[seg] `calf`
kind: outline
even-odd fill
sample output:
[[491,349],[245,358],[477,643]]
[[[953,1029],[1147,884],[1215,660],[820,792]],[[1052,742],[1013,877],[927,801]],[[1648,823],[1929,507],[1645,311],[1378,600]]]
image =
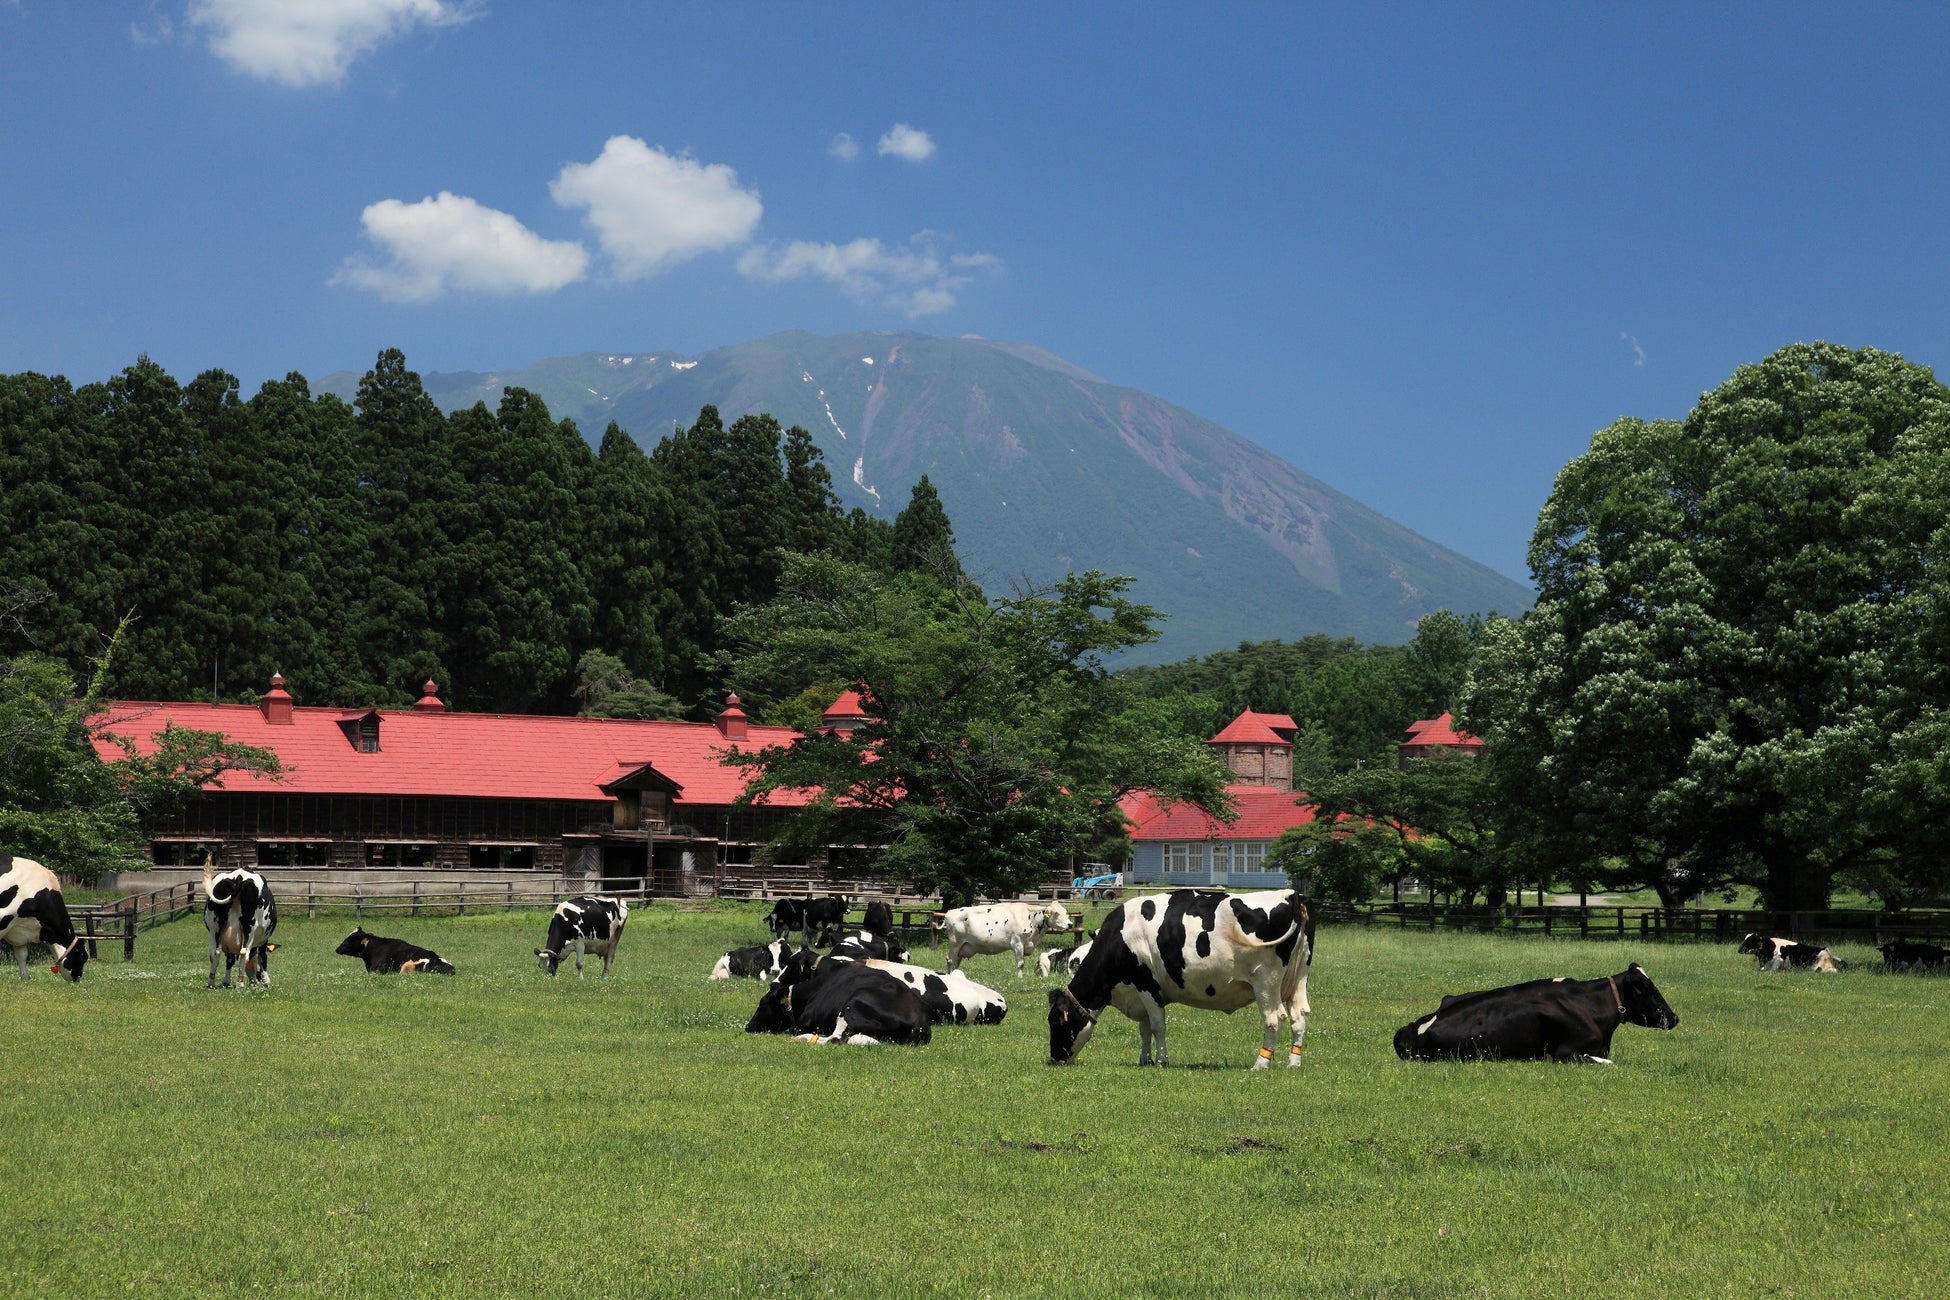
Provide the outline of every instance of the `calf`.
[[849,931],[834,926],[828,928],[821,937],[819,946],[831,948],[831,955],[857,960],[871,958],[902,962],[908,959],[909,953],[904,944],[891,936],[880,936],[864,929]]
[[381,937],[366,932],[358,926],[335,950],[337,955],[361,958],[368,973],[425,973],[451,975],[456,973],[455,967],[434,952],[401,940]]
[[0,940],[13,950],[23,982],[28,978],[29,947],[37,943],[47,943],[54,957],[50,971],[71,982],[79,982],[88,959],[85,942],[78,940],[56,876],[40,862],[0,851]]
[[865,912],[862,929],[882,937],[890,937],[893,932],[893,911],[890,904],[883,900],[873,900],[865,904]]
[[1252,1069],[1269,1068],[1282,1015],[1293,1027],[1288,1067],[1300,1065],[1309,1000],[1306,988],[1314,949],[1315,918],[1310,901],[1296,891],[1263,891],[1241,894],[1189,889],[1121,902],[1102,923],[1068,988],[1049,990],[1050,1063],[1071,1062],[1090,1039],[1103,1008],[1112,1005],[1140,1025],[1140,1065],[1150,1065],[1152,1037],[1157,1036],[1157,1064],[1166,1063],[1165,1006],[1177,1003],[1229,1013],[1256,1003],[1264,1026],[1264,1040]]
[[1903,940],[1895,940],[1880,946],[1886,970],[1943,970],[1950,962],[1950,950],[1935,944]]
[[1763,936],[1757,933],[1749,933],[1742,940],[1737,950],[1741,954],[1755,954],[1760,971],[1777,971],[1785,968],[1810,969],[1835,974],[1845,965],[1825,948],[1820,948],[1789,939]]
[[1678,1019],[1641,966],[1634,962],[1624,973],[1593,980],[1545,979],[1489,990],[1444,997],[1436,1010],[1399,1029],[1394,1038],[1395,1051],[1403,1060],[1530,1060],[1581,1061],[1609,1065],[1610,1040],[1621,1022],[1668,1030],[1677,1026]]
[[1038,956],[1037,967],[1039,976],[1047,977],[1059,967],[1067,974],[1074,975],[1087,955],[1091,945],[1087,940],[1082,943],[1065,948],[1044,949]]
[[721,956],[708,977],[714,980],[737,978],[773,980],[779,977],[795,959],[802,961],[808,974],[817,960],[816,954],[803,946],[795,952],[789,941],[781,939],[767,945],[759,945],[732,950]]
[[828,959],[821,962],[811,975],[795,982],[775,981],[763,997],[745,1030],[749,1033],[792,1033],[805,1042],[867,1045],[885,1042],[922,1045],[931,1041],[931,1019],[920,995],[897,977],[860,962]]
[[224,959],[223,988],[232,987],[232,969],[241,957],[244,966],[240,987],[258,984],[269,987],[268,956],[277,946],[268,942],[277,925],[277,907],[263,875],[242,867],[218,873],[214,863],[205,865],[203,880],[206,928],[210,938],[210,971],[206,987],[217,987],[217,962],[220,953]]
[[977,1024],[999,1024],[1007,1014],[1007,1000],[997,991],[977,983],[961,972],[939,972],[901,962],[869,959],[865,964],[893,975],[919,994],[932,1023]]
[[566,900],[557,905],[552,915],[545,947],[534,949],[542,970],[551,975],[555,974],[568,949],[573,947],[578,977],[583,978],[584,952],[592,952],[602,958],[602,978],[609,975],[614,954],[628,917],[628,906],[622,899],[606,896],[582,896]]
[[962,960],[971,955],[1014,952],[1019,977],[1023,972],[1027,953],[1033,951],[1042,933],[1064,933],[1070,930],[1070,917],[1062,904],[1017,901],[954,909],[937,915],[947,943],[947,970],[957,970]]

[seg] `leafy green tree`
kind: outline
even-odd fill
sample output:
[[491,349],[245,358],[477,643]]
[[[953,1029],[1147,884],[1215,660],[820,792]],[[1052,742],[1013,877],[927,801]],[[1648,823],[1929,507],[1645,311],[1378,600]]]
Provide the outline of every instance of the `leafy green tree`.
[[1401,763],[1375,762],[1328,775],[1309,785],[1307,792],[1318,808],[1313,828],[1304,828],[1307,842],[1322,844],[1331,864],[1351,855],[1370,867],[1377,881],[1412,875],[1468,906],[1480,898],[1497,903],[1517,883],[1513,863],[1500,846],[1495,798],[1486,760],[1459,754],[1442,753]]
[[577,666],[580,683],[576,692],[583,705],[580,716],[672,720],[681,718],[685,711],[682,703],[649,683],[633,678],[622,660],[604,652],[591,650],[582,656]]
[[891,539],[895,563],[902,567],[955,576],[961,573],[950,521],[928,476],[924,472],[912,489],[909,501],[894,520]]
[[593,602],[594,642],[612,649],[631,674],[653,682],[662,681],[667,666],[663,627],[674,612],[675,595],[666,576],[665,549],[674,527],[672,499],[660,473],[634,440],[612,421],[605,432],[587,484],[582,513],[587,528],[582,545],[582,563]]

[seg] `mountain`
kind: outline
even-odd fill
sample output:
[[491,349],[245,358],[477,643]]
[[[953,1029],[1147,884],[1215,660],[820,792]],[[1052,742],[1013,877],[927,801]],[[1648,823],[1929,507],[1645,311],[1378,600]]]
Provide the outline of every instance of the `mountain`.
[[[729,420],[759,410],[810,430],[823,449],[844,502],[892,517],[923,472],[936,484],[970,568],[992,591],[1021,576],[1042,580],[1087,567],[1136,576],[1134,596],[1171,614],[1161,639],[1138,656],[1147,661],[1172,660],[1252,640],[1325,633],[1385,644],[1405,643],[1419,617],[1433,610],[1518,613],[1532,602],[1526,587],[1414,533],[1216,424],[1133,388],[1111,384],[1030,345],[896,333],[823,336],[793,332],[691,356],[667,353],[589,354],[551,359],[521,370],[422,375],[428,393],[446,410],[497,403],[503,388],[519,386],[539,394],[556,416],[572,418],[593,442],[612,419],[648,447],[710,403]],[[318,386],[352,399],[360,376],[340,371]]]

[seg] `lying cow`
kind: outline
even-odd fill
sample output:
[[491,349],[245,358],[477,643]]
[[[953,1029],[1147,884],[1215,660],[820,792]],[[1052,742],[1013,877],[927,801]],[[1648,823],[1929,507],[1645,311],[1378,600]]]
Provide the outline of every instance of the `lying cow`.
[[210,970],[206,987],[217,988],[217,962],[220,953],[224,960],[223,988],[232,988],[232,969],[241,958],[244,973],[238,987],[270,984],[267,959],[276,946],[268,941],[277,924],[277,907],[263,875],[242,867],[217,873],[214,862],[204,867],[205,922],[210,941]]
[[335,950],[337,955],[356,957],[362,960],[368,973],[422,973],[452,975],[456,973],[455,967],[436,953],[402,940],[386,938],[364,932],[362,927],[357,927]]
[[1809,969],[1830,973],[1837,973],[1846,964],[1832,956],[1829,950],[1789,939],[1763,936],[1758,933],[1748,933],[1737,948],[1738,953],[1755,955],[1760,971],[1778,971],[1786,968]]
[[1623,973],[1592,980],[1543,979],[1490,990],[1443,997],[1437,1010],[1399,1029],[1394,1038],[1395,1051],[1404,1060],[1548,1060],[1612,1064],[1609,1054],[1612,1036],[1622,1022],[1668,1030],[1677,1026],[1678,1019],[1641,966],[1634,962]]
[[857,1045],[888,1043],[923,1045],[931,1040],[931,1020],[920,995],[897,977],[862,962],[829,959],[822,961],[812,974],[795,982],[775,981],[763,997],[745,1030],[749,1033],[792,1033],[803,1041]]
[[602,978],[608,977],[616,948],[628,917],[628,906],[622,899],[606,896],[581,896],[561,901],[552,914],[545,947],[534,949],[542,970],[553,976],[570,948],[574,950],[578,978],[582,978],[585,952],[599,955],[603,961]]
[[844,926],[847,901],[842,897],[817,898],[809,897],[776,900],[773,908],[766,918],[767,927],[776,938],[782,938],[794,931],[800,931],[806,944],[812,944],[816,936],[830,926]]
[[1879,949],[1883,956],[1885,969],[1890,971],[1907,970],[1941,970],[1950,964],[1950,950],[1935,944],[1903,940],[1897,940],[1881,945]]
[[873,900],[865,904],[865,912],[862,929],[882,937],[890,937],[893,932],[893,912],[890,904],[883,900]]
[[1008,1012],[1006,1000],[1000,992],[977,983],[961,972],[939,972],[901,962],[869,959],[865,964],[893,975],[919,994],[932,1023],[973,1024],[1000,1024]]
[[821,937],[819,946],[831,949],[831,955],[857,960],[872,958],[900,962],[906,962],[910,953],[901,941],[891,936],[880,936],[864,929],[847,931],[837,927],[829,927]]
[[737,978],[771,980],[777,979],[795,962],[803,964],[802,974],[808,974],[819,958],[809,948],[801,947],[795,952],[789,940],[780,939],[766,945],[758,945],[731,950],[721,956],[708,977],[713,980]]
[[1060,967],[1066,973],[1073,976],[1088,953],[1091,945],[1087,940],[1075,946],[1046,949],[1039,953],[1037,961],[1038,976],[1047,977]]
[[1014,952],[1019,976],[1023,973],[1027,954],[1035,949],[1042,933],[1067,933],[1072,923],[1063,904],[1015,901],[953,909],[936,915],[947,944],[947,970],[957,970],[962,960],[972,955]]
[[55,874],[39,862],[0,851],[0,940],[13,950],[23,982],[28,979],[29,948],[36,943],[46,943],[54,956],[50,971],[71,982],[79,982],[88,959],[86,942],[78,940]]
[[1293,1026],[1288,1067],[1299,1066],[1309,1005],[1307,984],[1314,947],[1315,917],[1310,900],[1296,891],[1265,891],[1241,894],[1187,889],[1119,903],[1099,928],[1069,987],[1049,990],[1050,1060],[1054,1065],[1072,1061],[1090,1039],[1103,1008],[1111,1005],[1140,1024],[1140,1065],[1150,1065],[1152,1037],[1157,1039],[1157,1064],[1166,1064],[1165,1007],[1174,1003],[1229,1012],[1256,1003],[1264,1026],[1264,1041],[1252,1069],[1269,1067],[1282,1014]]

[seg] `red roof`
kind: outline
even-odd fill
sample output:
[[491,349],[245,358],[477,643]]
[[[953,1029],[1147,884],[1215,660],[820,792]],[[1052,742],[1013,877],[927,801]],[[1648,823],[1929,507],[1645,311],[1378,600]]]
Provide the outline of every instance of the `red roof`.
[[1404,745],[1441,746],[1464,748],[1483,748],[1484,742],[1469,733],[1456,729],[1452,712],[1444,712],[1436,718],[1418,721],[1410,725],[1406,733]]
[[1235,784],[1227,787],[1238,812],[1237,820],[1228,824],[1188,803],[1162,801],[1152,792],[1136,792],[1120,800],[1120,809],[1132,824],[1131,836],[1137,841],[1178,840],[1272,840],[1286,829],[1314,821],[1316,806],[1297,802],[1307,796],[1256,784]]
[[[108,708],[108,732],[132,739],[141,754],[155,751],[153,736],[166,724],[223,734],[230,741],[274,750],[285,768],[278,782],[241,772],[226,774],[218,788],[296,794],[336,794],[608,801],[600,786],[646,764],[682,788],[677,806],[729,805],[744,788],[745,774],[718,761],[720,750],[748,751],[792,741],[799,734],[792,728],[750,725],[745,741],[729,741],[710,723],[466,713],[412,709],[353,711],[324,707],[292,707],[290,724],[272,724],[257,705],[117,702]],[[343,722],[372,714],[379,718],[379,751],[359,753]],[[769,803],[797,805],[806,797],[782,791],[767,797]],[[108,761],[123,756],[111,741],[100,739],[96,749]]]
[[1291,717],[1283,714],[1261,713],[1245,710],[1219,733],[1210,739],[1209,744],[1291,744],[1297,725]]
[[823,718],[828,721],[839,719],[864,719],[868,716],[864,710],[862,697],[859,691],[849,687],[841,693],[832,704],[823,712]]

